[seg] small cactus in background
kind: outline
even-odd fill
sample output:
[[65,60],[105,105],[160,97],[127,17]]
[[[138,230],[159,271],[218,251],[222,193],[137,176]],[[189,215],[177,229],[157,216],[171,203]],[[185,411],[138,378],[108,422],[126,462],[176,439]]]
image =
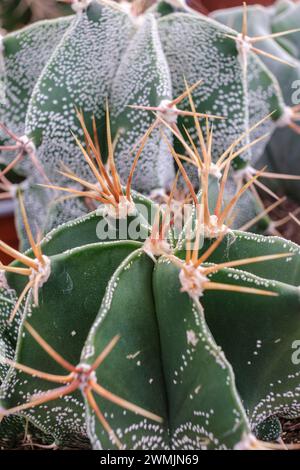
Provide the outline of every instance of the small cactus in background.
[[[260,138],[273,130],[286,114],[286,107],[276,79],[254,54],[258,49],[250,50],[246,69],[239,45],[239,38],[232,30],[185,7],[170,3],[156,3],[140,15],[136,4],[130,8],[104,1],[78,1],[66,1],[76,11],[76,15],[38,23],[3,38],[1,67],[3,71],[2,80],[3,104],[1,108],[2,134],[2,162],[27,178],[27,185],[22,189],[33,232],[37,226],[48,228],[57,216],[57,223],[68,221],[87,212],[84,202],[65,198],[53,207],[53,194],[45,188],[37,187],[37,183],[66,184],[66,177],[59,172],[62,161],[73,172],[80,166],[80,175],[89,178],[88,166],[81,158],[80,151],[69,129],[82,138],[82,132],[75,108],[83,112],[89,132],[95,132],[102,144],[106,125],[105,102],[109,99],[111,114],[112,137],[114,142],[116,163],[122,182],[127,180],[131,166],[131,149],[156,119],[166,120],[171,128],[165,131],[177,152],[186,156],[184,143],[173,134],[180,132],[184,142],[190,145],[195,136],[194,123],[185,91],[187,82],[190,86],[202,81],[193,91],[195,110],[200,115],[214,116],[214,143],[211,159],[216,160],[236,139],[264,117],[269,116],[255,129],[254,140],[258,139],[252,151],[246,146],[248,135],[240,143],[246,149],[233,164],[232,192],[248,177],[265,144]],[[149,195],[154,190],[168,190],[178,169],[160,134],[160,120],[143,149],[139,166],[134,176],[132,187]],[[244,223],[248,222],[247,213],[252,217],[264,209],[256,194],[249,192],[244,202]],[[101,150],[105,162],[108,152],[103,144]],[[281,37],[289,37],[290,31],[283,30]],[[201,125],[206,138],[206,126],[203,119]],[[22,225],[19,219],[17,224],[21,232]]]
[[[248,7],[248,34],[252,37],[264,35],[267,39],[261,42],[262,59],[279,82],[287,107],[278,123],[278,127],[267,146],[264,154],[259,161],[258,165],[267,165],[270,171],[280,173],[279,178],[269,181],[271,188],[279,190],[296,200],[300,201],[300,185],[297,177],[300,173],[299,153],[300,137],[300,127],[295,120],[300,121],[300,107],[299,98],[300,70],[299,60],[300,54],[300,35],[299,31],[300,5],[292,1],[278,0],[275,5],[267,8],[257,5]],[[211,13],[213,18],[239,31],[241,30],[243,8],[226,9]],[[292,33],[287,37],[283,36],[280,32],[287,29]],[[271,60],[270,54],[276,54],[278,61]],[[293,67],[288,66],[293,63]]]

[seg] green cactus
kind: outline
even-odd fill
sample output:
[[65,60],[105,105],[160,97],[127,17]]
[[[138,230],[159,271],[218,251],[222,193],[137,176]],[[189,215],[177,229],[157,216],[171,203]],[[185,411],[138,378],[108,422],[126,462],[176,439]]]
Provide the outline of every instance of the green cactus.
[[[234,168],[237,172],[232,182],[233,192],[249,175],[244,168],[250,160],[255,163],[262,151],[263,141],[258,139],[277,126],[276,122],[281,121],[286,109],[277,80],[262,63],[250,51],[247,69],[249,81],[245,80],[244,67],[233,31],[228,28],[185,7],[178,9],[169,1],[156,4],[137,17],[132,11],[128,13],[121,6],[105,1],[72,2],[77,14],[57,20],[40,22],[3,38],[2,76],[3,104],[1,108],[2,134],[2,159],[8,166],[7,171],[13,167],[28,179],[24,195],[33,231],[38,227],[44,228],[44,233],[55,224],[55,214],[59,214],[58,223],[65,222],[88,211],[82,202],[64,199],[53,205],[53,194],[45,189],[36,190],[36,184],[47,180],[54,184],[65,184],[67,179],[58,173],[62,161],[72,170],[80,169],[81,175],[89,179],[88,166],[83,161],[69,129],[82,137],[82,131],[75,108],[82,109],[89,131],[95,130],[102,145],[102,158],[107,159],[107,149],[103,142],[106,127],[105,102],[109,99],[117,166],[122,180],[126,181],[131,165],[130,151],[155,119],[150,111],[167,120],[173,129],[182,131],[184,141],[190,143],[186,130],[192,139],[196,136],[193,118],[185,95],[186,83],[192,85],[202,80],[202,85],[192,89],[197,113],[214,116],[214,145],[211,156],[215,161],[239,136],[249,129],[249,115],[253,124],[272,112],[255,131],[253,135],[257,143],[252,153],[248,147],[234,162]],[[133,187],[147,194],[156,189],[169,189],[177,170],[160,134],[159,122],[145,145],[139,167],[134,176]],[[262,210],[261,203],[249,193],[243,203],[252,217]],[[181,154],[186,150],[170,129],[165,129],[177,152]],[[207,128],[203,120],[201,124],[205,136]],[[22,228],[19,220],[17,226]]]
[[[131,191],[131,183],[147,138],[147,133],[136,152],[126,187],[122,188],[114,159],[114,153],[109,138],[109,175],[94,142],[86,131],[87,146],[95,151],[95,164],[82,145],[81,150],[99,182],[97,185],[82,181],[90,190],[85,193],[97,206],[95,211],[53,230],[39,243],[34,240],[21,197],[20,208],[32,250],[22,254],[0,241],[0,249],[14,257],[16,262],[9,266],[3,266],[1,315],[3,319],[1,337],[6,347],[1,351],[2,374],[1,397],[1,413],[5,420],[24,416],[39,430],[54,439],[57,446],[72,446],[89,441],[93,449],[207,449],[262,448],[269,445],[256,440],[250,432],[271,416],[299,416],[299,371],[292,359],[294,343],[299,336],[299,310],[300,250],[297,245],[275,237],[267,237],[231,230],[226,223],[239,198],[251,183],[247,183],[228,203],[224,202],[223,196],[232,154],[228,156],[219,189],[209,181],[209,145],[204,153],[201,192],[197,196],[188,176],[173,147],[169,145],[192,197],[193,206],[181,233],[176,232],[172,210],[173,185],[167,206],[159,207],[145,197]],[[74,188],[61,188],[81,196],[81,192]],[[69,178],[79,178],[72,173],[64,173]]]
[[[299,54],[300,35],[299,30],[300,6],[294,2],[278,0],[273,7],[248,6],[248,34],[252,37],[264,35],[267,39],[261,42],[261,47],[266,55],[262,57],[266,65],[276,77],[280,85],[287,107],[283,117],[278,122],[278,128],[272,137],[258,163],[262,166],[267,165],[270,171],[280,174],[275,180],[271,179],[265,180],[270,187],[290,196],[299,202],[300,188],[299,182],[300,168],[298,155],[300,138],[299,137],[300,127],[295,121],[300,120],[299,109],[299,99],[300,73]],[[239,31],[241,30],[243,11],[242,7],[212,12],[213,18]],[[291,33],[288,37],[280,35],[280,31],[290,31]],[[275,54],[279,60],[273,61],[268,54]],[[293,63],[293,67],[288,66]]]

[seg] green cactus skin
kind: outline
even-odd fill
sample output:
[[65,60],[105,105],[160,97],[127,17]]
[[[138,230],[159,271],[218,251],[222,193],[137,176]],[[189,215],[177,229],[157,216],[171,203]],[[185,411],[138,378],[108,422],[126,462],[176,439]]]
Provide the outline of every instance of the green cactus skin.
[[[258,59],[250,54],[248,69],[250,87],[244,79],[242,66],[236,44],[227,34],[235,34],[232,30],[187,8],[176,9],[171,3],[168,14],[159,15],[160,7],[164,10],[164,3],[156,5],[138,19],[121,10],[119,6],[104,0],[91,2],[87,9],[74,16],[39,23],[7,36],[3,40],[3,76],[6,101],[1,108],[1,120],[18,135],[26,134],[33,141],[39,161],[51,183],[65,183],[64,178],[57,173],[62,161],[75,171],[79,169],[82,176],[90,177],[69,129],[81,136],[82,132],[76,117],[75,107],[82,108],[91,131],[91,115],[96,117],[98,134],[102,143],[105,130],[105,101],[108,96],[111,108],[113,136],[117,136],[116,147],[116,161],[122,179],[127,180],[130,164],[130,149],[143,134],[154,118],[149,112],[130,108],[131,105],[159,107],[164,100],[171,100],[185,91],[184,77],[190,85],[203,78],[203,84],[194,91],[193,95],[197,111],[223,116],[226,120],[215,120],[213,154],[216,159],[249,125],[249,118],[257,121],[271,111],[277,111],[252,137],[256,137],[275,128],[274,120],[279,120],[284,111],[284,102],[276,79]],[[84,205],[66,200],[57,208],[53,207],[52,195],[45,191],[36,191],[36,185],[42,178],[28,157],[17,168],[28,176],[28,185],[23,194],[34,231],[36,226],[43,227],[45,232],[56,225],[52,214],[59,210],[58,224],[85,213]],[[157,129],[152,135],[143,152],[140,166],[134,177],[134,189],[147,193],[158,188],[168,188],[175,175],[174,163]],[[184,125],[194,138],[195,134],[192,118],[179,116],[177,120],[181,131]],[[248,150],[235,161],[236,170],[242,168],[253,158]],[[257,213],[256,203],[250,196],[247,204],[250,213]],[[254,162],[262,152],[261,144],[253,148]],[[4,161],[10,160],[11,154],[2,151]],[[185,99],[179,107],[185,110],[189,103]],[[175,138],[173,143],[177,151],[182,150]],[[106,148],[103,144],[102,154],[106,158]],[[3,144],[8,140],[3,134]]]
[[[287,106],[299,105],[299,97],[300,69],[299,57],[300,33],[296,32],[284,37],[270,38],[260,43],[261,49],[293,64],[294,68],[265,57],[261,57],[265,64],[278,80]],[[263,155],[257,163],[258,167],[267,165],[270,171],[276,173],[300,176],[299,151],[299,136],[294,130],[287,127],[288,120],[279,120],[279,126],[267,146]],[[293,2],[278,0],[272,7],[248,6],[248,28],[250,36],[265,35],[291,30],[299,27],[300,7]],[[241,7],[211,13],[213,18],[240,31],[243,13]],[[299,202],[300,186],[298,181],[276,179],[264,181],[272,188],[288,195]]]

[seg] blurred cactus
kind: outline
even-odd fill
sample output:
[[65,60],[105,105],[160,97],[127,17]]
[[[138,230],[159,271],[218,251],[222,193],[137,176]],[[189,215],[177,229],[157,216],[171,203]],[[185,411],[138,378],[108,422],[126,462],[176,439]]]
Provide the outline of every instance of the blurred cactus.
[[[300,162],[299,158],[300,142],[300,125],[293,121],[300,121],[300,96],[299,92],[300,86],[300,34],[299,30],[300,10],[300,4],[287,0],[278,0],[274,6],[266,8],[258,5],[248,7],[248,32],[250,36],[264,35],[266,39],[260,44],[264,54],[262,58],[266,65],[277,78],[288,106],[282,117],[278,122],[278,127],[267,147],[263,156],[259,161],[258,165],[267,165],[270,171],[283,174],[281,178],[266,181],[272,188],[288,195],[300,202],[300,184],[297,180],[300,174]],[[241,30],[243,14],[243,7],[224,10],[211,13],[213,18],[239,31]],[[286,38],[279,33],[284,30],[292,31]],[[275,54],[281,62],[270,59],[270,54]],[[289,67],[289,63],[293,63],[293,67]]]
[[11,31],[37,21],[47,19],[55,18],[69,12],[69,8],[61,3],[59,3],[55,0],[2,0],[0,4],[0,24],[1,28],[7,31]]

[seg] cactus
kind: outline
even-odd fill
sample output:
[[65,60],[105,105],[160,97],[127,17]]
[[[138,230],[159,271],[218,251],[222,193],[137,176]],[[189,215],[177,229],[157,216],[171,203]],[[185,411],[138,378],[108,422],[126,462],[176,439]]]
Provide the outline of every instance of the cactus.
[[[281,120],[278,121],[278,127],[267,146],[263,156],[258,160],[261,166],[267,165],[272,172],[278,172],[280,178],[275,180],[267,180],[271,188],[285,193],[299,202],[300,187],[296,177],[300,175],[300,167],[298,155],[299,151],[299,140],[300,126],[292,119],[300,120],[299,109],[299,95],[298,90],[300,81],[299,50],[299,40],[300,36],[298,30],[300,11],[299,5],[291,1],[279,0],[272,7],[248,6],[248,32],[250,36],[266,35],[267,39],[260,44],[265,55],[261,57],[266,65],[277,78],[283,93],[284,99],[288,106]],[[217,11],[212,14],[213,18],[240,31],[243,14],[243,8],[234,8],[226,10]],[[279,32],[284,30],[289,30],[293,33],[288,37],[283,37]],[[269,53],[276,54],[281,62],[270,60]],[[292,62],[293,68],[286,64]]]
[[[57,222],[62,223],[88,212],[83,202],[65,199],[53,204],[53,194],[45,188],[37,189],[36,185],[45,182],[57,185],[66,184],[66,178],[58,172],[62,161],[74,172],[80,164],[80,173],[85,179],[90,177],[87,164],[82,161],[81,153],[69,130],[82,138],[82,131],[75,107],[83,112],[88,130],[95,131],[102,146],[103,159],[107,159],[107,148],[103,145],[106,123],[105,102],[109,99],[111,114],[112,137],[115,142],[116,162],[122,181],[126,181],[131,167],[131,151],[133,146],[144,134],[155,118],[151,112],[167,121],[172,129],[164,129],[179,154],[185,154],[185,148],[172,131],[180,131],[186,144],[195,136],[194,122],[185,93],[186,87],[185,80],[190,86],[202,80],[202,84],[192,89],[195,107],[198,114],[214,116],[214,143],[211,156],[215,161],[238,137],[267,115],[262,125],[256,128],[253,136],[257,143],[250,152],[249,147],[234,162],[235,177],[232,181],[232,191],[250,176],[248,163],[257,161],[264,145],[260,137],[273,130],[285,114],[286,107],[276,79],[250,50],[245,79],[245,68],[239,52],[237,38],[232,30],[185,7],[175,8],[172,2],[155,4],[139,16],[107,1],[70,1],[77,15],[38,23],[3,38],[1,67],[3,71],[1,118],[2,124],[2,161],[28,179],[23,191],[32,231],[38,226],[44,228],[44,233]],[[156,189],[169,190],[177,169],[160,133],[160,121],[146,143],[132,184],[135,189],[147,194]],[[263,209],[256,197],[249,193],[245,204],[252,217]],[[205,136],[206,126],[203,120],[201,124]],[[22,225],[19,219],[17,225],[22,232]],[[247,144],[247,133],[244,137]]]
[[[292,359],[294,344],[299,335],[299,310],[300,248],[296,245],[276,237],[266,237],[233,230],[227,224],[239,198],[257,179],[257,174],[227,203],[223,198],[233,153],[227,153],[219,187],[209,173],[211,132],[203,150],[200,193],[196,193],[185,168],[167,136],[163,133],[163,141],[177,163],[193,202],[191,209],[181,231],[175,226],[172,210],[176,179],[166,205],[161,207],[131,189],[134,172],[139,168],[142,151],[154,126],[151,125],[137,149],[125,188],[117,171],[111,137],[108,130],[108,167],[103,165],[97,139],[84,130],[87,149],[78,141],[83,156],[93,172],[97,185],[80,177],[82,186],[89,188],[85,194],[96,207],[95,211],[59,226],[40,241],[33,237],[21,195],[19,205],[31,249],[23,254],[0,241],[0,249],[16,259],[12,265],[2,267],[1,340],[5,346],[1,351],[1,414],[5,420],[23,416],[41,432],[51,436],[58,446],[72,446],[88,441],[94,449],[218,449],[269,448],[272,444],[260,442],[252,435],[256,427],[273,415],[299,416],[299,369]],[[67,184],[59,188],[80,198],[83,192]],[[67,179],[79,180],[73,172],[63,171]]]

